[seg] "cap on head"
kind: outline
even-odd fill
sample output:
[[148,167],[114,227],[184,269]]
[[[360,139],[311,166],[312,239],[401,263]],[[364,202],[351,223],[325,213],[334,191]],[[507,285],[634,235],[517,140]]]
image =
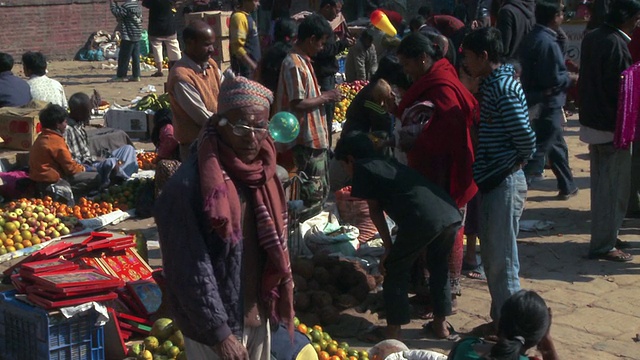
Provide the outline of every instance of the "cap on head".
[[251,106],[262,106],[268,109],[274,100],[273,94],[269,89],[258,83],[241,76],[236,76],[230,69],[224,72],[224,80],[221,85],[220,90],[220,94],[218,108],[218,113],[223,114],[231,110]]

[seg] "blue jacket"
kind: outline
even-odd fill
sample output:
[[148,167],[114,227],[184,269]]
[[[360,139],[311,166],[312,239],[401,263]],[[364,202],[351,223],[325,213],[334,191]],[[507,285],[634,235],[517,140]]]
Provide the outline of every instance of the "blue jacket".
[[562,51],[558,43],[558,34],[548,27],[536,24],[534,28],[525,38],[520,48],[520,59],[522,67],[521,83],[526,95],[528,105],[532,106],[541,103],[547,107],[556,108],[564,106],[566,99],[566,91],[572,83],[566,68]]
[[10,71],[0,72],[0,107],[18,107],[28,104],[32,99],[29,84],[24,80],[16,76]]
[[214,346],[232,334],[242,336],[244,315],[241,288],[242,240],[234,246],[222,240],[213,232],[207,231],[200,188],[199,174],[196,156],[191,156],[167,182],[155,204],[154,215],[158,230],[163,262],[163,271],[166,279],[169,301],[174,319],[185,336],[200,343]]

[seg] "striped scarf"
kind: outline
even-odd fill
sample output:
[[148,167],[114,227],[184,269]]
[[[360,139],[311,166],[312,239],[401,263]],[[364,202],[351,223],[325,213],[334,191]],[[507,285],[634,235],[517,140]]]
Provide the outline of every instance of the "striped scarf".
[[261,282],[261,296],[271,314],[271,321],[277,323],[281,320],[293,327],[293,285],[287,241],[287,210],[284,192],[276,173],[276,150],[272,139],[268,137],[262,142],[262,147],[257,159],[250,164],[243,163],[235,154],[232,148],[220,141],[213,121],[202,131],[198,144],[198,163],[202,195],[204,200],[204,211],[210,222],[211,230],[216,232],[222,240],[235,245],[243,238],[241,205],[235,182],[247,187],[251,199],[248,203],[254,205],[258,243],[267,255],[267,259]]

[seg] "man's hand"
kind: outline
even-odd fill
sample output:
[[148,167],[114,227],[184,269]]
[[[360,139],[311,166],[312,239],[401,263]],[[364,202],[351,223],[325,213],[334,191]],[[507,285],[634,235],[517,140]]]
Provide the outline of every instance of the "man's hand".
[[354,38],[350,36],[346,36],[345,38],[345,42],[347,46],[348,47],[352,47],[355,43],[356,42],[355,38]]
[[248,352],[244,346],[236,338],[233,334],[229,336],[219,344],[213,347],[214,352],[223,360],[249,360]]
[[325,102],[336,102],[341,100],[342,98],[342,94],[340,90],[338,89],[334,89],[324,92],[323,92],[321,96],[325,99]]

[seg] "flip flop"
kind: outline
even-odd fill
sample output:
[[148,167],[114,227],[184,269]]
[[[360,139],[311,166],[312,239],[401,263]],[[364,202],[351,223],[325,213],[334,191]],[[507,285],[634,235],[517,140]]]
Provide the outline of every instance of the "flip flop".
[[386,340],[385,327],[379,326],[374,326],[366,331],[357,335],[357,339],[364,342],[376,344],[382,341]]
[[633,256],[630,254],[621,251],[616,249],[603,254],[599,254],[590,256],[591,259],[598,259],[610,261],[615,262],[628,262],[633,260]]
[[447,329],[449,332],[449,336],[443,337],[436,335],[433,326],[433,321],[429,322],[424,324],[423,329],[427,335],[429,335],[437,339],[450,341],[455,342],[459,341],[461,338],[452,325],[447,320],[446,325]]
[[[432,310],[428,310],[427,312],[422,314],[418,316],[421,320],[431,320],[434,318]],[[457,309],[452,309],[451,314],[448,316],[456,315],[457,313]]]
[[478,266],[472,269],[466,269],[468,270],[463,269],[464,273],[465,276],[471,279],[479,280],[484,281],[486,280],[486,277],[483,266],[480,263]]

